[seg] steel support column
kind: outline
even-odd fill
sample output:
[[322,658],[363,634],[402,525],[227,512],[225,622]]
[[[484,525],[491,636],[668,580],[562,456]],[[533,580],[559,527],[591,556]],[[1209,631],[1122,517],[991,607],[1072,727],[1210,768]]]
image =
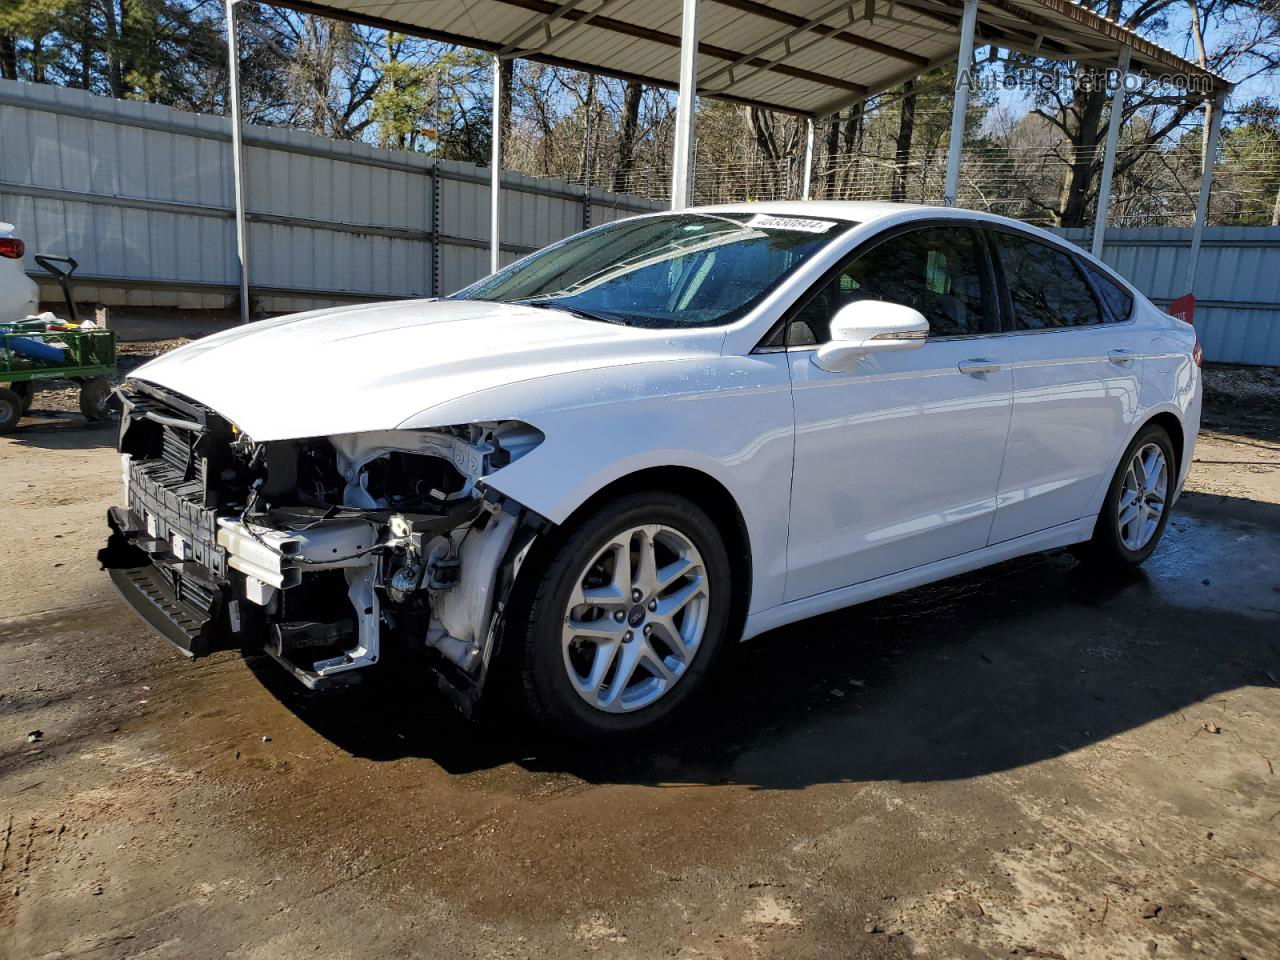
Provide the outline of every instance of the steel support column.
[[811,199],[811,190],[815,140],[815,120],[811,117],[807,119],[806,144],[803,174],[802,199],[807,200]]
[[246,210],[245,203],[243,149],[243,136],[239,89],[239,54],[236,21],[236,7],[239,0],[225,0],[225,8],[228,50],[228,103],[230,116],[234,188],[236,255],[239,267],[240,317],[242,323],[248,322],[250,315]]
[[694,116],[697,93],[697,77],[699,30],[699,0],[682,0],[681,49],[679,68],[679,84],[672,166],[672,193],[671,208],[678,210],[688,206],[692,193],[692,179],[694,171]]
[[1208,127],[1204,142],[1201,180],[1192,234],[1190,255],[1186,279],[1187,293],[1194,293],[1194,289],[1203,232],[1207,215],[1212,183],[1213,169],[1219,142],[1222,115],[1225,104],[1225,93],[1219,92],[1206,110]]
[[492,58],[493,84],[492,96],[491,173],[490,260],[491,272],[497,272],[500,268],[501,181],[501,161],[502,149],[501,132],[501,58],[495,54]]
[[1131,51],[1130,46],[1123,46],[1118,63],[1118,83],[1112,93],[1111,112],[1105,144],[1102,173],[1098,193],[1091,253],[1101,259],[1103,248],[1108,210],[1110,201],[1115,159],[1122,120],[1126,78],[1129,70]]
[[956,202],[968,100],[978,2],[974,0],[965,0],[960,28],[959,48],[957,56],[957,74],[952,116],[943,201],[945,206],[954,206]]

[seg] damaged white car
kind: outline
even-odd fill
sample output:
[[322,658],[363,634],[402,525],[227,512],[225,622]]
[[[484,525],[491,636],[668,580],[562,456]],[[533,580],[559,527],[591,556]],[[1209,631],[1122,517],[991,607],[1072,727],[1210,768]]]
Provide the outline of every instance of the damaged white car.
[[120,440],[125,486],[101,560],[130,604],[156,629],[194,657],[224,646],[261,647],[310,688],[345,684],[371,669],[420,670],[470,713],[499,665],[522,682],[504,685],[544,721],[575,734],[625,733],[664,719],[696,693],[726,641],[1023,554],[1068,545],[1107,563],[1138,564],[1155,549],[1191,460],[1200,407],[1199,353],[1193,329],[1160,311],[1097,260],[1038,229],[967,211],[859,202],[713,207],[640,217],[595,228],[532,255],[449,298],[336,309],[273,319],[200,340],[141,367],[126,386]]

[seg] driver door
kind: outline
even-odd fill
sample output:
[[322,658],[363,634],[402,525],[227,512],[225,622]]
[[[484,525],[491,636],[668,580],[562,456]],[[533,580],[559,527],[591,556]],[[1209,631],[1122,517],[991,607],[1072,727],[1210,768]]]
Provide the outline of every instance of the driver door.
[[[787,331],[796,428],[785,600],[793,600],[857,584],[985,547],[991,528],[1012,406],[1012,375],[1000,362],[999,322],[990,263],[977,231],[965,225],[939,225],[897,231],[861,249],[794,314]],[[919,349],[864,354],[849,371],[825,372],[812,362],[815,347],[826,341],[831,318],[841,306],[859,299],[883,300],[914,307],[930,321],[930,337]]]

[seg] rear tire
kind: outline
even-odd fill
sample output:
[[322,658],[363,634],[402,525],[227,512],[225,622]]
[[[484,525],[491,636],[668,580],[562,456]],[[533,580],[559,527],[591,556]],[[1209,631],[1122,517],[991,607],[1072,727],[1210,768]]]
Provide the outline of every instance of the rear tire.
[[523,634],[521,670],[526,706],[540,723],[575,738],[618,737],[646,731],[668,720],[698,694],[723,645],[732,607],[732,576],[725,543],[709,516],[689,499],[672,494],[641,493],[624,496],[577,522],[550,550],[542,578],[528,591],[527,624]]
[[1155,551],[1168,521],[1170,504],[1177,482],[1177,464],[1171,439],[1163,427],[1151,423],[1143,428],[1126,449],[1114,474],[1090,540],[1072,548],[1073,554],[1083,562],[1109,567],[1132,568],[1141,564]]
[[7,433],[13,431],[17,426],[23,415],[23,399],[19,394],[9,388],[0,388],[0,433]]

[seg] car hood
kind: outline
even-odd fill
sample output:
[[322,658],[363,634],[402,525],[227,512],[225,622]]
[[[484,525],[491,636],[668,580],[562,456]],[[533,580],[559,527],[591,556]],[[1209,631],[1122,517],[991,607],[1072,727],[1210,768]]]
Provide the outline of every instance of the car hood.
[[510,304],[455,300],[402,301],[297,314],[258,322],[197,340],[139,367],[131,376],[175,391],[216,410],[256,440],[288,439],[393,428],[436,405],[497,386],[582,370],[718,354],[723,332],[652,330],[581,318],[561,311]]

